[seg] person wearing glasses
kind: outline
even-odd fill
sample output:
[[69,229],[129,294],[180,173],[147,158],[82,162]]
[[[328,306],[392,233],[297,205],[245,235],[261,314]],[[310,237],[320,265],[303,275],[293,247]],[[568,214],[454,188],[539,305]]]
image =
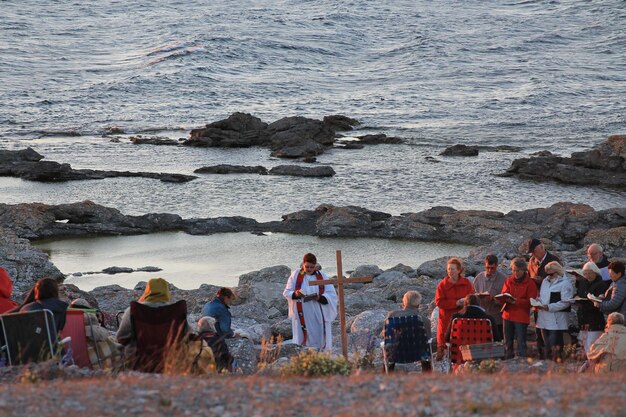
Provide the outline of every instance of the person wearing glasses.
[[545,348],[543,357],[561,362],[564,342],[563,335],[568,328],[568,316],[571,309],[571,300],[574,296],[575,292],[574,288],[570,279],[565,276],[565,272],[562,266],[557,261],[552,261],[545,266],[546,276],[541,285],[538,299],[533,307],[538,313],[536,326],[540,329],[543,337]]

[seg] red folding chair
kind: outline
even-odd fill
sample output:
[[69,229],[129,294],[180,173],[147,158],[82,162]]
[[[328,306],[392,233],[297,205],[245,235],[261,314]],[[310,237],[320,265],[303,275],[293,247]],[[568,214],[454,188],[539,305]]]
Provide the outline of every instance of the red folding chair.
[[455,318],[452,323],[450,338],[450,359],[452,363],[458,365],[464,363],[460,350],[460,346],[493,342],[494,338],[491,322],[487,319]]
[[[89,354],[89,340],[86,334],[84,318],[84,312],[86,311],[95,313],[97,310],[72,309],[68,309],[66,313],[66,322],[61,335],[62,339],[70,335],[72,342],[72,356],[76,365],[82,367],[93,368]],[[96,353],[98,360],[100,366],[101,364],[101,359],[99,353],[97,344],[92,339],[92,346]],[[95,324],[91,323],[89,324],[92,326]]]
[[174,346],[182,341],[187,329],[187,306],[185,300],[181,300],[173,304],[159,307],[152,307],[133,301],[130,305],[131,322],[136,339],[136,353],[134,358],[129,358],[129,363],[132,369],[144,372],[155,372],[159,373],[163,371],[168,347]]

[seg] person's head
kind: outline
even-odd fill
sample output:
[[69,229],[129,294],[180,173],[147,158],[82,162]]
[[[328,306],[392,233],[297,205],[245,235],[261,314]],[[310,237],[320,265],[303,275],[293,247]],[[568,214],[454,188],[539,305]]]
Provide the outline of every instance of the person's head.
[[217,291],[216,296],[223,302],[227,305],[231,305],[235,300],[236,299],[236,295],[234,291],[230,288],[226,287],[222,287]]
[[206,332],[215,333],[216,333],[215,322],[216,324],[216,319],[213,317],[208,316],[204,316],[199,319],[198,324],[198,329],[200,333]]
[[555,279],[564,275],[565,272],[564,269],[560,263],[556,261],[553,261],[548,263],[545,267],[545,271],[549,279]]
[[491,276],[495,274],[497,270],[498,266],[498,259],[496,255],[494,254],[490,254],[485,257],[485,271],[486,275]]
[[306,274],[313,275],[316,270],[317,263],[317,259],[315,255],[311,253],[308,253],[303,256],[302,267]]
[[458,278],[464,270],[462,260],[459,258],[454,257],[454,258],[449,259],[447,263],[447,270],[448,276],[449,276],[454,279]]
[[601,271],[593,261],[592,261],[585,263],[582,269],[583,273],[583,276],[587,281],[592,282],[596,280],[597,279],[601,279]]
[[411,308],[418,309],[421,303],[422,297],[420,293],[412,290],[413,291],[408,291],[404,294],[402,304],[403,309]]
[[71,301],[70,306],[72,308],[87,309],[91,309],[93,308],[89,303],[88,301],[82,298],[78,298]]
[[466,307],[472,305],[472,306],[476,306],[480,305],[479,297],[475,294],[469,294],[464,297],[464,306]]
[[603,255],[603,249],[599,244],[593,243],[592,242],[587,249],[587,255],[589,260],[594,263],[599,262]]
[[528,253],[535,257],[537,259],[543,259],[546,253],[545,247],[544,246],[540,240],[536,238],[534,238],[529,241],[528,246]]
[[139,298],[139,302],[164,302],[166,303],[170,301],[170,294],[169,285],[167,281],[162,278],[151,278],[148,282],[144,291],[143,295]]
[[615,324],[620,325],[624,325],[625,323],[625,318],[623,314],[617,312],[613,312],[608,315],[607,319],[607,323],[606,327],[610,327]]
[[59,296],[58,282],[52,278],[42,278],[37,281],[34,287],[34,300],[40,300],[58,298]]
[[612,281],[617,281],[624,276],[625,270],[625,265],[623,262],[619,261],[614,261],[609,264],[608,269],[610,277]]
[[527,270],[527,265],[526,261],[522,258],[521,257],[517,257],[512,260],[510,264],[514,277],[519,280],[523,279],[526,274]]

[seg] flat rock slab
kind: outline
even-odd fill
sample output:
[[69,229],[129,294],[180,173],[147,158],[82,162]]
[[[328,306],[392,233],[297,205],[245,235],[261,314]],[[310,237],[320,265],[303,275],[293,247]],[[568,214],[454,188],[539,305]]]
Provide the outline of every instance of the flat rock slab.
[[233,174],[250,173],[264,175],[268,175],[268,169],[262,166],[245,166],[239,165],[219,164],[221,165],[208,166],[199,168],[193,171],[196,173],[221,174]]
[[329,166],[325,166],[305,167],[294,165],[281,165],[272,168],[268,171],[270,175],[286,175],[290,176],[311,177],[331,177],[336,174],[333,168]]

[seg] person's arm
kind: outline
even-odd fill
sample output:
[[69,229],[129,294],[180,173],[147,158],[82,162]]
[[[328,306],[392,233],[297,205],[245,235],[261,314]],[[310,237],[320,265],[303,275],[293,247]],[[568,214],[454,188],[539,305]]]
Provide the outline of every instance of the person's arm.
[[447,293],[443,288],[442,282],[438,286],[436,290],[435,303],[440,309],[449,310],[455,309],[458,307],[457,303],[458,299],[454,298],[450,298]]
[[537,288],[534,282],[530,281],[527,286],[527,290],[523,296],[517,298],[515,304],[517,307],[524,308],[530,310],[531,306],[530,301],[531,298],[537,298],[539,293]]
[[626,283],[619,285],[618,283],[626,278],[622,277],[617,281],[615,286],[611,293],[611,298],[607,300],[602,301],[602,303],[599,303],[599,308],[601,312],[608,313],[616,310],[625,302],[626,296]]
[[216,318],[221,334],[228,338],[234,337],[234,333],[231,327],[231,317],[227,310],[226,306],[222,306],[218,310],[216,314]]
[[295,293],[295,284],[296,280],[295,278],[297,275],[297,271],[294,271],[290,276],[288,280],[285,288],[283,292],[283,296],[287,299],[295,299],[299,298]]

